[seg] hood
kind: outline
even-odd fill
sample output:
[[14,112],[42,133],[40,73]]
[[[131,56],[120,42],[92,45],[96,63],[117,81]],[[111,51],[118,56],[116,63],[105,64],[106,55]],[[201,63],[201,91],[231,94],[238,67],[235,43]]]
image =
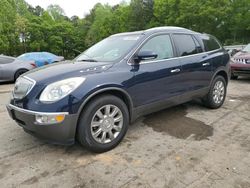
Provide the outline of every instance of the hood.
[[28,72],[28,73],[24,74],[24,76],[26,76],[34,80],[39,84],[47,84],[60,80],[72,77],[79,77],[84,76],[90,74],[99,73],[104,71],[110,68],[114,64],[103,62],[82,62],[68,61],[64,61],[66,62],[62,62],[56,63],[38,68]]
[[243,51],[236,53],[233,57],[233,58],[238,59],[250,59],[250,52],[244,52]]

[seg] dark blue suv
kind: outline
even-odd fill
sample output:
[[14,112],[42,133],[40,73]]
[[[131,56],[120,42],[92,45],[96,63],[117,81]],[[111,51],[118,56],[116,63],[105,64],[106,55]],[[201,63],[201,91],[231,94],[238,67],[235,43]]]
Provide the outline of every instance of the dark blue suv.
[[31,71],[19,78],[16,82],[11,101],[7,106],[10,116],[27,132],[53,143],[62,144],[72,144],[77,139],[82,145],[95,152],[104,152],[116,147],[125,135],[129,124],[139,117],[165,108],[183,103],[198,98],[202,100],[207,107],[214,109],[221,107],[225,99],[229,75],[229,56],[215,37],[207,34],[203,34],[179,27],[162,27],[136,32],[116,34],[105,39],[87,50],[72,61],[54,64]]

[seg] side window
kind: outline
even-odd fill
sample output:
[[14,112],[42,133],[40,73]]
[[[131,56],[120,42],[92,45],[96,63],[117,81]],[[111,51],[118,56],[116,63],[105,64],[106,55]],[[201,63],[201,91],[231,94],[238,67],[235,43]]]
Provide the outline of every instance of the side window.
[[158,55],[156,59],[154,60],[159,60],[168,59],[174,57],[173,49],[170,37],[169,35],[160,35],[153,38],[146,42],[142,48],[141,47],[140,51],[151,51],[155,52]]
[[174,34],[173,37],[176,45],[179,51],[179,55],[181,56],[185,56],[194,54],[198,53],[198,51],[194,41],[191,35],[185,34]]
[[217,40],[213,37],[208,35],[202,35],[201,38],[204,44],[205,51],[212,51],[218,49],[222,48],[221,47]]

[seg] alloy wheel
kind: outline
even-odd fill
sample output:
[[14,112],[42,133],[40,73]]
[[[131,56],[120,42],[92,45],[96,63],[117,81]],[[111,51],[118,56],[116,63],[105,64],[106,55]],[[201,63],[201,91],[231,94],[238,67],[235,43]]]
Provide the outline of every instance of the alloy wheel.
[[117,106],[113,105],[105,105],[98,109],[94,115],[91,122],[91,132],[92,136],[98,143],[105,144],[112,142],[120,133],[123,125],[123,115],[121,111]]
[[221,104],[219,103],[223,102],[225,94],[225,88],[224,83],[220,80],[218,80],[215,84],[213,90],[213,101],[217,104]]

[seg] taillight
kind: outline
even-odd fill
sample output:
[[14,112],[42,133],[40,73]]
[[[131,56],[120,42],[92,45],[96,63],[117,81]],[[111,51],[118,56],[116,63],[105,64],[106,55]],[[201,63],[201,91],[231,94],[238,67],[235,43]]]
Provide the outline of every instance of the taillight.
[[34,68],[38,67],[37,66],[35,62],[29,64]]

